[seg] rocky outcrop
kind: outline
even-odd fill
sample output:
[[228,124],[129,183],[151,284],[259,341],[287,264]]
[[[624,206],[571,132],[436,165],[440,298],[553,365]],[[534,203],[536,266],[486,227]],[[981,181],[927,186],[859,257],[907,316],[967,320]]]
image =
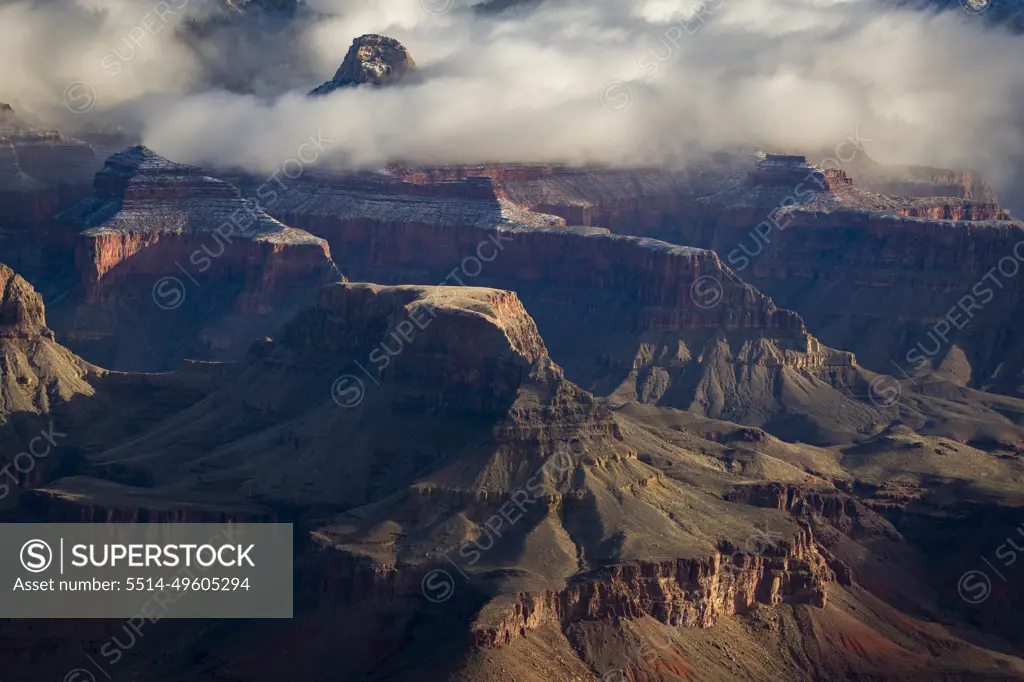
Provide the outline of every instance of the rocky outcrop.
[[395,386],[395,400],[411,406],[436,407],[443,404],[447,408],[478,413],[503,412],[510,405],[535,364],[548,354],[533,322],[514,293],[484,289],[452,289],[412,287],[383,287],[367,283],[325,286],[316,305],[300,314],[280,332],[279,343],[297,353],[366,355],[377,381]]
[[[477,647],[500,647],[509,645],[550,624],[565,632],[574,623],[586,620],[651,617],[673,627],[712,627],[719,619],[747,612],[756,604],[775,606],[783,603],[811,605],[820,608],[826,606],[828,586],[836,577],[814,545],[810,530],[805,527],[795,536],[757,554],[746,553],[725,543],[721,552],[706,557],[617,564],[574,576],[563,589],[501,595],[488,602],[476,616],[469,632],[470,643]],[[419,590],[431,574],[422,569],[384,564],[342,552],[320,549],[314,555],[313,574],[313,597],[325,603],[358,604],[368,602],[383,607]],[[322,547],[331,542],[329,534],[313,533],[315,546]]]
[[[67,230],[76,234],[75,259],[79,281],[75,297],[59,319],[57,328],[70,347],[105,366],[121,369],[149,370],[174,368],[188,353],[227,358],[240,356],[256,336],[270,334],[300,306],[312,300],[323,283],[343,279],[332,262],[326,241],[272,219],[255,205],[242,200],[239,190],[192,167],[169,162],[144,147],[133,147],[111,157],[96,177],[94,194],[57,218]],[[180,307],[196,320],[185,327],[173,318]],[[121,321],[144,328],[124,329]],[[141,334],[146,341],[127,341]]]
[[5,265],[0,264],[0,370],[0,422],[6,421],[10,413],[44,414],[50,411],[51,405],[71,398],[77,394],[91,395],[93,388],[84,380],[94,369],[54,342],[54,334],[46,325],[45,311],[42,298],[29,283]]
[[495,600],[478,618],[471,633],[471,641],[475,646],[492,647],[508,645],[549,622],[557,624],[563,631],[573,622],[609,617],[634,618],[649,615],[666,624],[679,627],[711,627],[719,618],[746,612],[755,602],[775,606],[782,603],[807,604],[823,608],[827,599],[827,583],[836,578],[812,544],[809,529],[800,536],[768,553],[757,555],[731,553],[702,558],[613,566],[591,575],[577,576],[566,589],[538,594],[522,594],[511,600]]
[[312,91],[310,95],[325,95],[339,88],[353,87],[367,84],[375,86],[389,85],[398,81],[416,70],[416,64],[405,47],[395,39],[373,34],[366,34],[355,39],[338,70],[332,78]]
[[48,327],[42,298],[28,282],[5,265],[0,263],[0,468],[4,479],[0,485],[0,516],[17,505],[20,491],[49,479],[52,473],[76,457],[67,435],[76,421],[81,403],[88,401],[95,393],[92,383],[99,371],[55,342],[53,333]]
[[25,339],[37,336],[42,336],[52,339],[54,335],[46,328],[45,311],[42,298],[29,283],[4,264],[0,264],[0,336],[8,338],[21,338]]
[[[203,491],[211,480],[235,482],[230,486],[279,503],[335,506],[367,503],[419,481],[424,489],[472,489],[471,481],[449,476],[431,479],[454,456],[472,452],[496,468],[509,467],[520,477],[525,464],[546,456],[553,448],[588,447],[596,457],[612,452],[630,454],[609,412],[590,396],[565,380],[561,369],[551,362],[534,323],[514,293],[477,288],[399,287],[347,283],[326,286],[317,301],[281,329],[276,338],[255,344],[247,358],[221,371],[207,400],[171,417],[168,426],[137,438],[129,447],[112,449],[92,458],[99,471],[125,469],[154,487],[187,480],[194,491]],[[294,466],[283,468],[274,463],[304,453]],[[446,446],[438,450],[435,439],[443,432]],[[259,428],[253,429],[253,414],[260,415]],[[507,480],[508,474],[493,474],[497,480]]]
[[877,536],[903,540],[898,531],[883,517],[871,510],[857,499],[838,490],[786,483],[771,482],[746,484],[734,487],[726,493],[725,500],[761,507],[783,510],[813,525],[820,518],[843,534],[853,539]]
[[573,168],[549,165],[496,165],[415,168],[394,166],[388,172],[407,181],[418,183],[439,183],[471,178],[489,178],[495,183],[496,191],[517,205],[534,212],[558,216],[570,225],[608,228],[616,233],[646,236],[694,246],[705,246],[701,242],[677,240],[679,222],[693,223],[692,214],[701,208],[698,199],[720,187],[735,183],[751,161],[750,156],[726,155],[720,158],[678,170],[658,169]]

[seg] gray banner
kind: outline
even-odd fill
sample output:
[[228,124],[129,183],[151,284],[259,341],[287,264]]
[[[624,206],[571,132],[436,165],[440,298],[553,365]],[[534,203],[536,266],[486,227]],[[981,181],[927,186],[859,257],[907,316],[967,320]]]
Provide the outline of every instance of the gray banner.
[[166,618],[292,618],[293,585],[293,533],[292,524],[163,524],[0,524],[0,618],[139,618],[154,621]]

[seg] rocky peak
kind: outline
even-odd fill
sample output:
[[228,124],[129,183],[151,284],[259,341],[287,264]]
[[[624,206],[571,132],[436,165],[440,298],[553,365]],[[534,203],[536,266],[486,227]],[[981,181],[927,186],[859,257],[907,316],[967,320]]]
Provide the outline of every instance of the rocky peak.
[[327,94],[339,88],[370,84],[376,86],[388,85],[395,82],[416,69],[416,65],[406,48],[396,39],[374,34],[367,34],[355,39],[340,67],[332,79],[313,90],[310,94],[317,95]]
[[45,331],[47,335],[43,299],[28,282],[6,265],[0,263],[0,337],[35,335]]

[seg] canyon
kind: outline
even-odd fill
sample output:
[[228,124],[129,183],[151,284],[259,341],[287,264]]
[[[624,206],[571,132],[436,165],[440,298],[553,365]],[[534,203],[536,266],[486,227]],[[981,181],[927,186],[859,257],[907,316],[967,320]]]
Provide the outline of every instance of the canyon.
[[[864,656],[839,651],[821,660],[772,658],[769,668],[795,665],[793,675],[831,675],[850,666],[869,675],[919,670],[941,675],[1022,674],[1013,660],[964,642],[941,624],[951,616],[943,610],[919,611],[938,587],[913,576],[919,559],[896,528],[846,493],[849,481],[827,471],[831,451],[818,449],[800,473],[790,447],[755,429],[736,434],[775,470],[812,481],[810,485],[766,483],[758,472],[738,474],[723,467],[725,451],[702,430],[665,431],[596,398],[567,380],[519,297],[510,291],[472,287],[398,286],[340,282],[329,284],[273,338],[253,344],[243,358],[230,362],[191,362],[168,374],[115,373],[86,363],[54,343],[40,298],[26,281],[4,268],[3,323],[8,337],[45,346],[60,360],[32,364],[52,388],[50,402],[32,407],[41,416],[73,421],[61,450],[77,459],[73,474],[54,469],[25,485],[14,512],[19,518],[73,521],[193,521],[293,519],[310,535],[297,548],[301,607],[296,619],[268,627],[254,622],[214,634],[218,648],[233,655],[212,665],[227,679],[244,679],[258,666],[274,679],[280,663],[269,641],[293,640],[288,657],[311,670],[329,665],[347,675],[365,675],[372,666],[418,679],[408,655],[431,649],[442,632],[462,650],[444,649],[476,679],[499,679],[509,667],[546,680],[554,663],[536,647],[558,652],[555,666],[589,680],[602,679],[610,668],[656,677],[665,665],[692,666],[704,629],[738,650],[785,635],[795,622],[815,622],[814,628],[790,643],[796,650],[845,636]],[[864,466],[898,454],[901,440],[888,436],[859,445],[844,457],[873,453],[853,470],[865,482],[873,476]],[[369,655],[341,659],[301,634],[307,627],[338,634]],[[970,456],[1002,468],[1005,483],[1020,479],[1018,463],[965,447],[956,462]],[[597,647],[595,641],[642,630],[661,633],[656,657],[637,638]],[[447,599],[423,601],[440,569],[455,581]],[[158,627],[171,640],[192,637],[186,623],[170,621]],[[105,624],[74,629],[72,639],[103,640]],[[143,659],[127,664],[142,674],[162,676]],[[731,621],[749,623],[756,635],[732,631]],[[48,666],[31,657],[18,664],[41,670]],[[685,446],[667,439],[673,433],[693,439]],[[358,402],[349,399],[354,377],[359,379]],[[36,637],[68,637],[45,627]],[[941,465],[925,462],[924,471],[939,475]],[[945,447],[925,437],[924,450]]]
[[[754,285],[782,307],[799,312],[811,332],[829,346],[853,352],[864,367],[902,379],[909,375],[932,374],[952,364],[960,382],[979,388],[1017,396],[1022,362],[1009,339],[1014,338],[1020,287],[1015,278],[1020,264],[1014,252],[1022,226],[997,204],[993,190],[976,173],[880,166],[861,153],[840,168],[812,167],[803,156],[769,155],[765,156],[723,155],[683,171],[660,171],[494,166],[390,170],[390,174],[425,189],[490,179],[498,205],[518,205],[517,214],[554,215],[568,225],[648,237],[713,251],[744,281]],[[307,205],[308,217],[282,209],[285,219],[313,221],[320,210]]]
[[[853,157],[736,149],[695,157],[677,168],[570,167],[558,164],[394,165],[358,171],[314,163],[278,185],[240,169],[233,158],[211,169],[181,164],[112,133],[86,131],[74,138],[26,121],[0,104],[0,401],[0,515],[5,522],[128,523],[284,522],[294,524],[294,619],[148,623],[137,641],[123,622],[78,619],[0,622],[7,674],[14,679],[70,678],[83,655],[130,634],[117,675],[166,682],[326,679],[444,682],[573,681],[1024,679],[1023,591],[1013,569],[1024,516],[1024,355],[1016,341],[1024,231],[977,171],[877,164],[855,141]],[[355,90],[369,101],[384,88],[414,88],[432,78],[394,38],[368,33],[355,39],[331,80],[295,96],[311,108]],[[303,2],[231,2],[180,32],[197,50],[209,36],[311,14]],[[473,7],[476,17],[519,11],[530,4],[498,0]],[[245,77],[227,89],[272,87]]]

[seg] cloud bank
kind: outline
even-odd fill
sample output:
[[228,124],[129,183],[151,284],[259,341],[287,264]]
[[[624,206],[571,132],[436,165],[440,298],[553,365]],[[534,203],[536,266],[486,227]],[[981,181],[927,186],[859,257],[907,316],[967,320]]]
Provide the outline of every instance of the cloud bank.
[[[471,11],[467,0],[308,0],[308,14],[276,39],[254,40],[251,25],[237,17],[217,30],[203,30],[227,0],[169,0],[159,3],[124,0],[27,0],[0,8],[0,99],[65,125],[90,127],[115,122],[136,131],[154,150],[180,161],[205,165],[242,165],[256,172],[270,172],[314,134],[330,140],[331,161],[353,168],[376,168],[388,163],[564,162],[627,165],[679,164],[708,151],[753,145],[770,150],[829,149],[856,133],[871,140],[865,149],[878,160],[977,168],[1007,179],[1024,152],[1024,40],[987,25],[977,17],[955,11],[938,14],[900,9],[870,0],[551,0],[494,15]],[[310,100],[304,93],[333,74],[354,37],[369,32],[391,35],[406,44],[422,71],[418,79],[387,89],[357,88]],[[92,87],[93,105],[84,110]]]

